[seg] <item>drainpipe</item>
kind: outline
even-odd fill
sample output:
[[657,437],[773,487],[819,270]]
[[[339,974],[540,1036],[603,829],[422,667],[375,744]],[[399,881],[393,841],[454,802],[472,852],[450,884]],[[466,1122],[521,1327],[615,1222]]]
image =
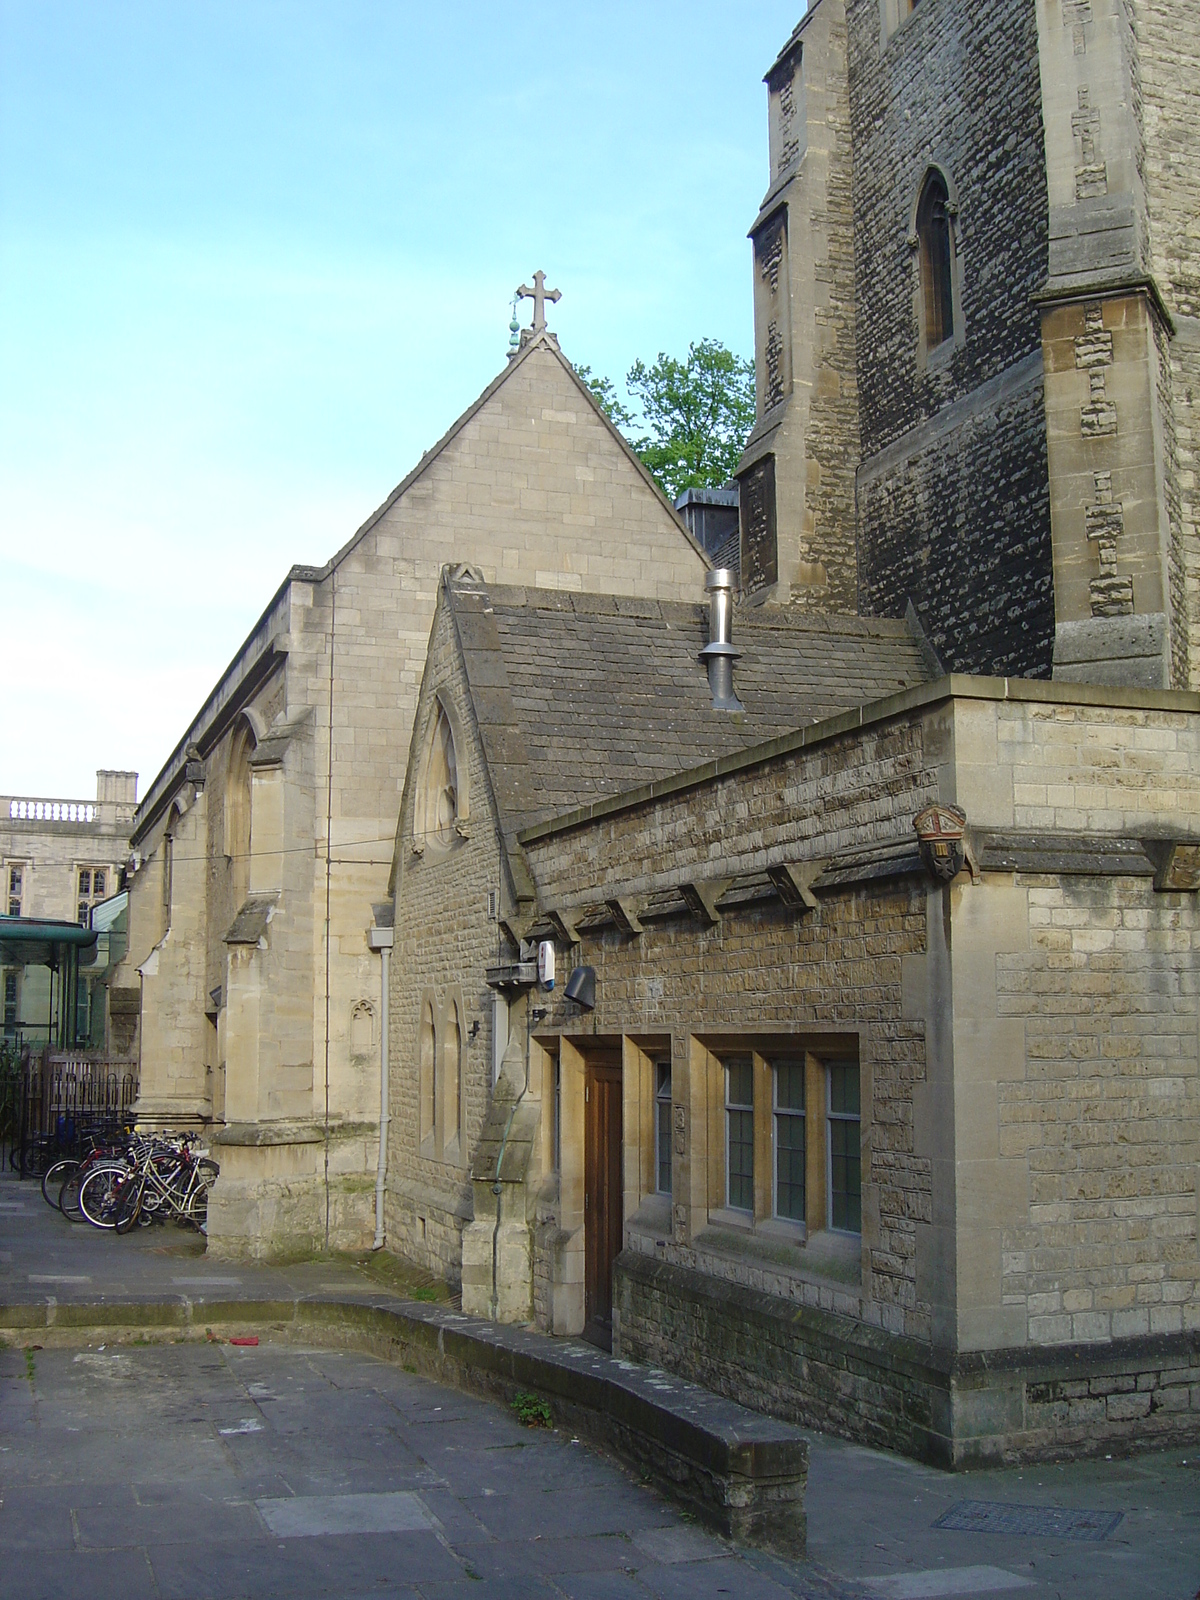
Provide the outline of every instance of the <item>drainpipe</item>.
[[389,1016],[390,956],[394,941],[394,929],[373,927],[368,930],[368,946],[373,950],[378,950],[381,956],[381,1070],[379,1144],[376,1185],[376,1222],[373,1249],[377,1250],[383,1247],[385,1241],[384,1222],[384,1206],[386,1182],[389,1117]]

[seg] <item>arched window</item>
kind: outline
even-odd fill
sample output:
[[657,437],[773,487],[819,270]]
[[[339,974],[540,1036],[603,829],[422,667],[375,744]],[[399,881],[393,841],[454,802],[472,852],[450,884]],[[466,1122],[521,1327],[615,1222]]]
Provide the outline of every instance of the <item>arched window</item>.
[[461,819],[465,814],[460,791],[458,760],[450,719],[442,702],[437,700],[434,723],[423,764],[414,828],[419,844],[435,844],[446,849],[454,843]]
[[225,792],[225,854],[230,859],[234,911],[240,910],[249,892],[251,844],[251,777],[249,758],[255,747],[254,735],[247,723],[242,722],[231,740]]
[[457,1004],[452,1003],[449,1008],[442,1053],[443,1064],[442,1097],[443,1117],[442,1142],[444,1150],[458,1140],[460,1132],[462,1038]]
[[419,1036],[419,1086],[420,1104],[419,1113],[420,1135],[422,1142],[433,1135],[436,1119],[436,1037],[432,1004],[427,999],[422,1008]]
[[931,352],[955,336],[953,282],[954,260],[949,198],[946,181],[938,171],[930,171],[925,179],[917,209],[916,234],[919,258],[922,334],[925,350]]

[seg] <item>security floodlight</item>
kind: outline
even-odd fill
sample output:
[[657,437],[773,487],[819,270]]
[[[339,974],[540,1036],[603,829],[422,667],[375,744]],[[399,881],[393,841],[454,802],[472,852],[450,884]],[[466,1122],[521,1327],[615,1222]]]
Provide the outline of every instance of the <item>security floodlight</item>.
[[572,971],[565,989],[565,997],[573,1001],[580,1006],[581,1010],[590,1012],[595,1009],[596,977],[594,968],[590,966],[579,966]]

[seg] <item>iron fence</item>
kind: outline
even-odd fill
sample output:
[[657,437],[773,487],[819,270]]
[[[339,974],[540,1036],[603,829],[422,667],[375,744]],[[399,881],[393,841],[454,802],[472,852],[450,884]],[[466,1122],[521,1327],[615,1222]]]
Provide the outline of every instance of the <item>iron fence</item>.
[[9,1120],[9,1162],[23,1176],[37,1176],[53,1161],[66,1156],[81,1157],[92,1139],[111,1137],[132,1125],[132,1109],[139,1090],[136,1061],[93,1058],[79,1054],[43,1052],[37,1055],[26,1049],[19,1063],[14,1114]]

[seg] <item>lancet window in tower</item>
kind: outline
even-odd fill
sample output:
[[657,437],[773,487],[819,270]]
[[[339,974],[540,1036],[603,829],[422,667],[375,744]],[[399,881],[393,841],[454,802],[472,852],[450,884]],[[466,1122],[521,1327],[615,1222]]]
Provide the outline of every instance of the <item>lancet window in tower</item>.
[[243,723],[234,734],[230,748],[225,798],[225,853],[230,863],[233,907],[235,911],[241,908],[249,893],[251,854],[251,774],[249,759],[255,747],[254,736],[249,726]]
[[930,172],[925,181],[917,211],[917,236],[920,259],[921,297],[925,349],[932,351],[954,336],[953,278],[953,251],[947,186],[940,173]]

